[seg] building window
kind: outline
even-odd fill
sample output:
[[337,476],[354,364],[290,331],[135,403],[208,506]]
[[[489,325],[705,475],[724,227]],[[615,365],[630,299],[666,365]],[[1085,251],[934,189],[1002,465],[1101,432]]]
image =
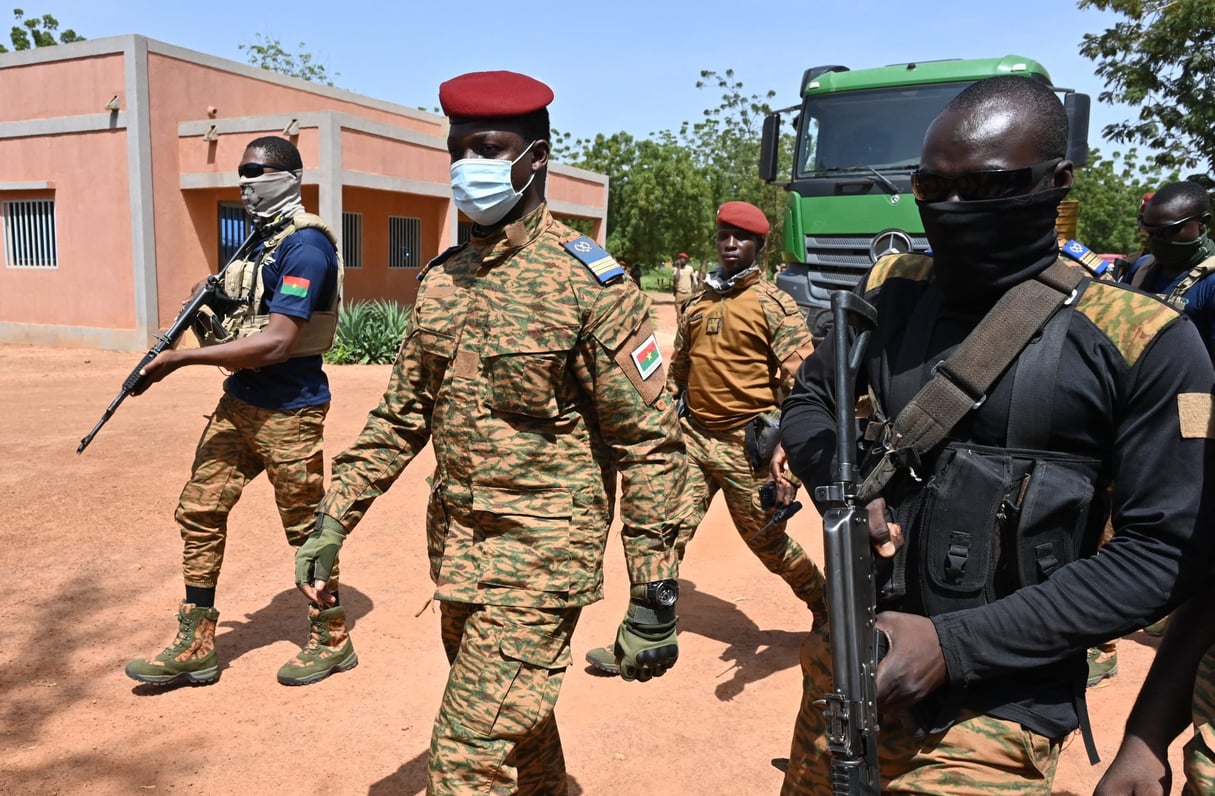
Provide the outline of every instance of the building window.
[[389,216],[389,261],[388,265],[389,269],[406,268],[418,268],[422,265],[421,260],[421,219],[417,218]]
[[470,241],[472,234],[473,222],[458,222],[457,231],[457,244],[463,244]]
[[221,202],[218,207],[219,229],[219,260],[221,267],[234,257],[251,232],[251,225],[247,214],[242,204]]
[[345,268],[360,269],[363,263],[363,217],[362,213],[342,212],[342,253]]
[[6,265],[10,267],[33,268],[58,268],[57,255],[55,213],[55,204],[53,199],[3,201],[1,210],[4,232],[6,259]]

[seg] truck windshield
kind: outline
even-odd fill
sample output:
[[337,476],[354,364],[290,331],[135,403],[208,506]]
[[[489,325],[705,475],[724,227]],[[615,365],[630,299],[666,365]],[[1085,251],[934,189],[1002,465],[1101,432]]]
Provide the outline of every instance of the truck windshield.
[[797,167],[796,177],[820,177],[843,172],[910,170],[918,165],[923,135],[932,119],[967,85],[968,82],[869,89],[807,97],[800,116]]

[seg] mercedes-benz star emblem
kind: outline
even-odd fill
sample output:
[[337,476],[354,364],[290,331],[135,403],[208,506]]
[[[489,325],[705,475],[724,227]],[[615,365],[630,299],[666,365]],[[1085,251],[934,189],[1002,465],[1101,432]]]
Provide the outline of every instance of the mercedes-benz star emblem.
[[874,236],[869,247],[869,257],[875,264],[880,257],[890,254],[901,254],[911,252],[913,248],[912,241],[909,235],[901,230],[892,228],[883,231]]

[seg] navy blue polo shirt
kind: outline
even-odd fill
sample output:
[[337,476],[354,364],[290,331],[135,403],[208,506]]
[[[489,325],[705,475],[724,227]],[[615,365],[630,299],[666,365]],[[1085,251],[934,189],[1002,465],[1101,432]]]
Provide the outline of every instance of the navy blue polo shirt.
[[[337,259],[334,247],[326,235],[317,229],[308,228],[297,231],[288,236],[270,256],[264,267],[263,310],[307,321],[313,312],[327,307],[336,288]],[[327,403],[331,397],[321,354],[288,359],[284,362],[255,369],[241,369],[226,379],[224,388],[231,395],[255,406],[270,409],[295,409]],[[254,259],[260,252],[260,248],[254,251]]]

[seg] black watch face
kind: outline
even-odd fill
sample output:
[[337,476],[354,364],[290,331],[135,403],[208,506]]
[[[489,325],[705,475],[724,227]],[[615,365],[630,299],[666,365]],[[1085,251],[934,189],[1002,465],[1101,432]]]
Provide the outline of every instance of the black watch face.
[[678,581],[670,580],[659,582],[654,591],[654,602],[663,607],[668,607],[672,606],[676,603],[678,596]]

